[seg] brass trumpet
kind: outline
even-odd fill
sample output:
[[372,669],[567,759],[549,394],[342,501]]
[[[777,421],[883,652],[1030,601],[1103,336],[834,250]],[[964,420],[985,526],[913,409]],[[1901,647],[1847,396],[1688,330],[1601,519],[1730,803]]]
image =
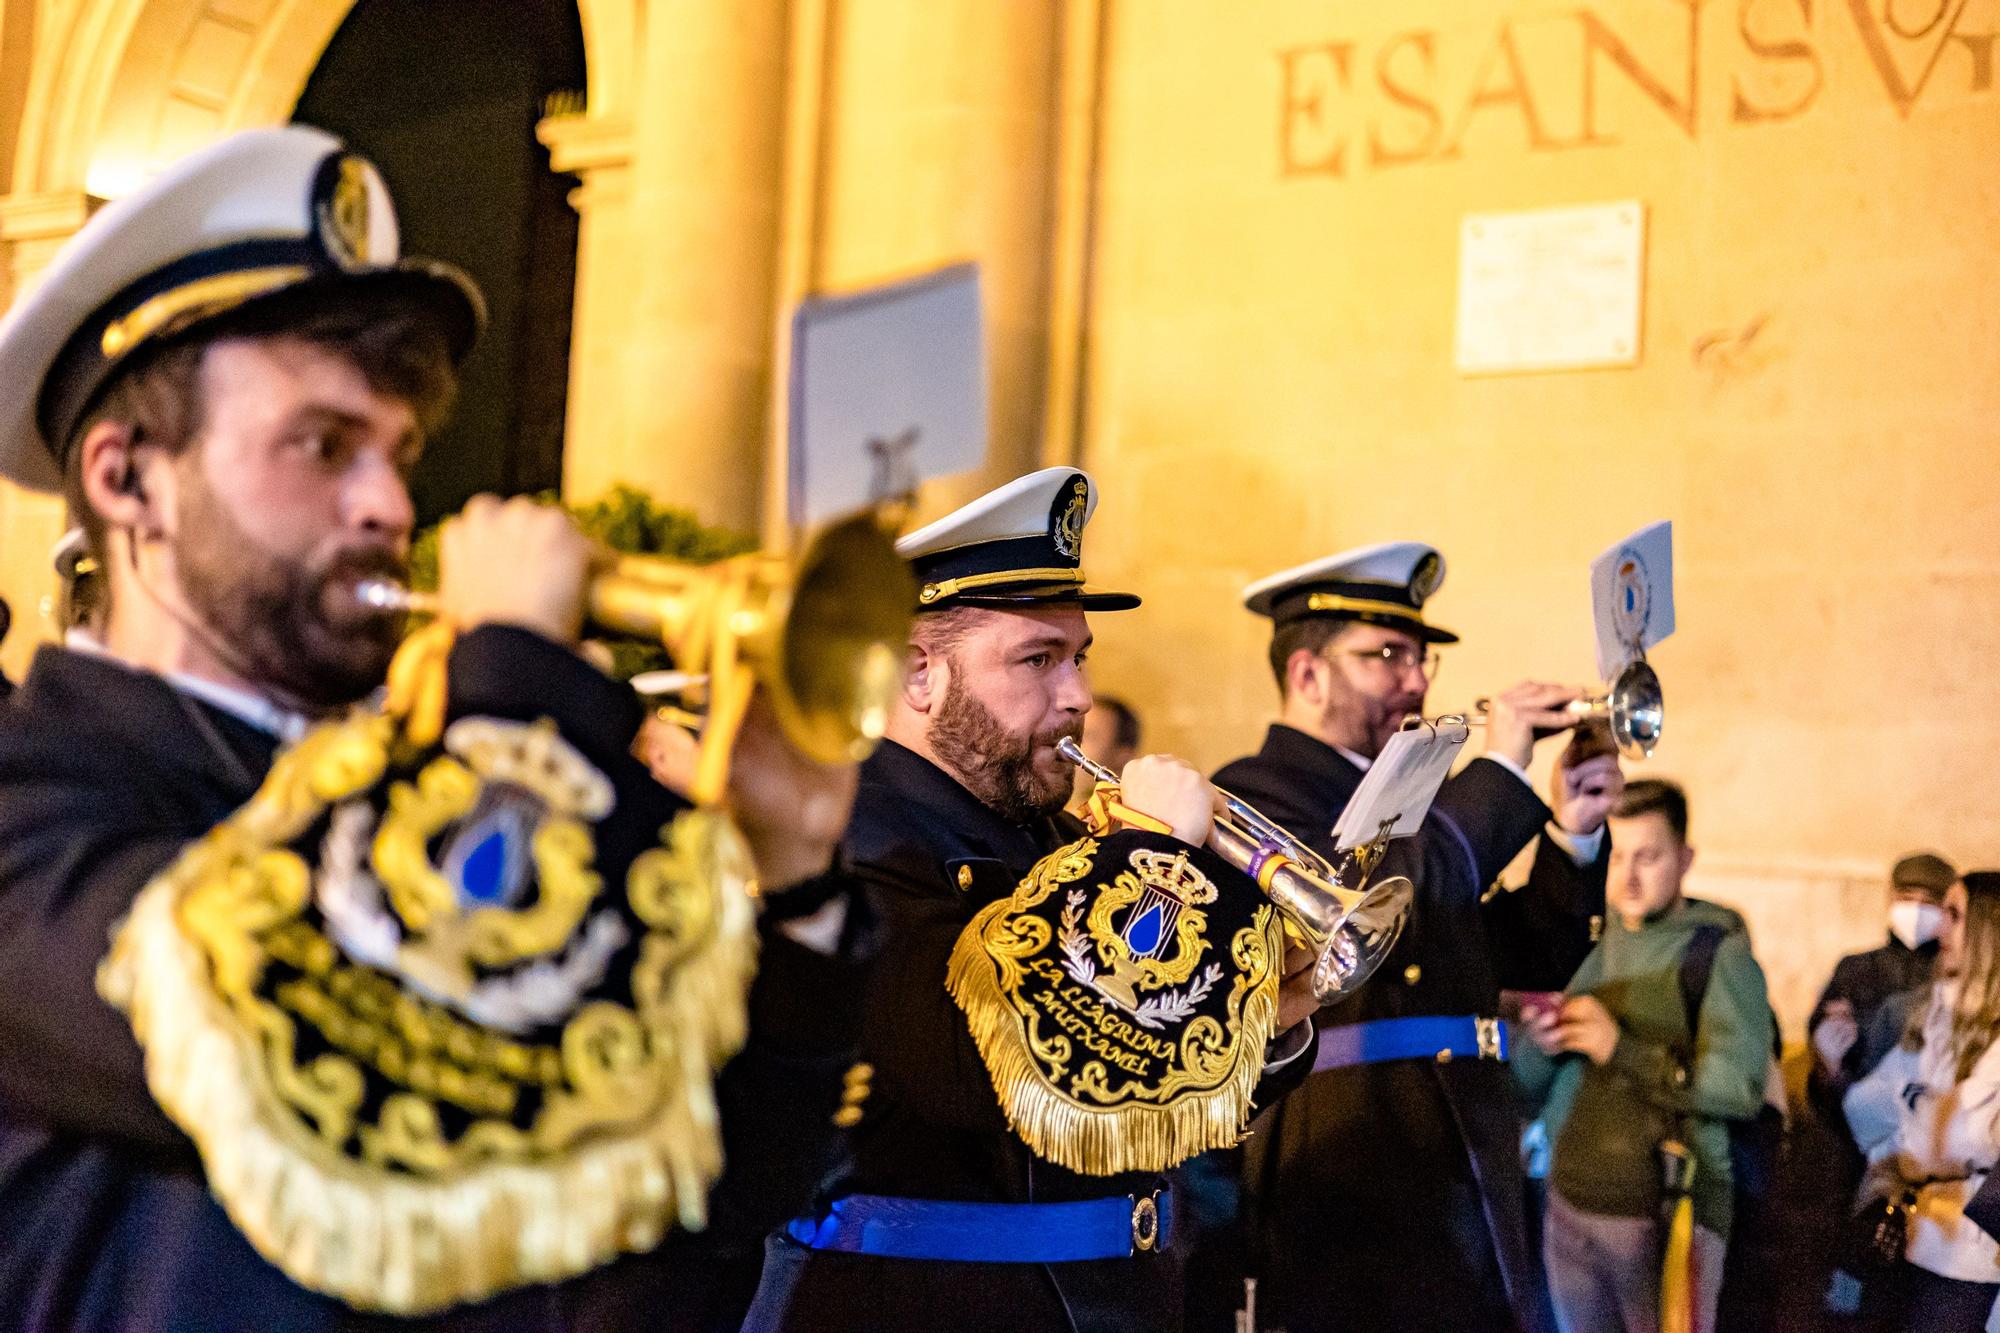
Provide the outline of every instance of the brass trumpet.
[[[1317,954],[1312,978],[1314,993],[1323,1004],[1352,993],[1368,979],[1393,948],[1405,923],[1413,894],[1412,881],[1397,875],[1369,887],[1368,880],[1385,844],[1378,842],[1344,855],[1339,865],[1332,863],[1241,798],[1216,787],[1225,812],[1215,816],[1209,846],[1227,861],[1251,876],[1276,906],[1292,932]],[[1088,758],[1072,737],[1059,740],[1057,752],[1101,783],[1118,784],[1118,774]]]
[[[916,588],[909,568],[873,514],[860,514],[824,529],[797,560],[759,552],[700,566],[649,556],[625,555],[589,581],[586,612],[592,625],[613,633],[658,639],[680,665],[708,675],[711,701],[694,795],[698,805],[720,797],[728,754],[753,686],[762,687],[788,740],[804,757],[825,764],[858,762],[880,741],[900,682]],[[386,613],[435,613],[436,597],[375,578],[357,586],[357,600]]]
[[[1658,675],[1642,657],[1625,666],[1606,693],[1573,700],[1565,709],[1581,722],[1604,717],[1619,751],[1629,758],[1650,758],[1664,731],[1664,704],[1662,687]],[[1478,699],[1469,713],[1445,715],[1432,721],[1436,723],[1459,723],[1471,727],[1485,724],[1490,707],[1490,699]]]

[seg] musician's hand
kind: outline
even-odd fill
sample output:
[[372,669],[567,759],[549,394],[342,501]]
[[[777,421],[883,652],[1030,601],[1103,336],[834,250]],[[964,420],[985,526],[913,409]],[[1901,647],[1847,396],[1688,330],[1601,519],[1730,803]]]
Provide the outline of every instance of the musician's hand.
[[1321,1003],[1312,990],[1312,975],[1316,958],[1315,951],[1288,940],[1283,961],[1275,1033],[1282,1034],[1318,1010]]
[[1589,835],[1599,831],[1624,789],[1625,779],[1616,754],[1594,756],[1573,767],[1559,763],[1554,785],[1554,814],[1557,825],[1569,834]]
[[633,754],[648,767],[657,782],[684,797],[692,792],[700,752],[698,738],[682,727],[661,718],[657,712],[649,712],[642,723],[633,745]]
[[761,694],[754,697],[737,737],[731,759],[728,799],[731,813],[756,858],[761,886],[768,894],[824,873],[846,828],[858,785],[858,764],[823,765],[811,762],[790,745]]
[[504,500],[481,494],[468,503],[459,515],[446,521],[440,535],[440,614],[463,633],[485,623],[524,627],[567,646],[577,644],[584,610],[585,585],[598,550],[561,508],[522,498]]
[[1215,790],[1198,771],[1183,761],[1168,755],[1146,755],[1128,762],[1120,777],[1121,804],[1168,824],[1175,837],[1198,848],[1207,844],[1212,827],[1216,798]]
[[1830,1075],[1839,1073],[1846,1055],[1858,1039],[1860,1032],[1851,1001],[1843,997],[1827,1001],[1819,1023],[1811,1031],[1811,1044],[1825,1072]]
[[1565,711],[1566,705],[1582,696],[1582,691],[1574,687],[1540,682],[1522,682],[1508,689],[1490,701],[1486,727],[1486,752],[1509,759],[1524,771],[1532,760],[1533,745],[1538,738],[1572,727],[1577,719]]

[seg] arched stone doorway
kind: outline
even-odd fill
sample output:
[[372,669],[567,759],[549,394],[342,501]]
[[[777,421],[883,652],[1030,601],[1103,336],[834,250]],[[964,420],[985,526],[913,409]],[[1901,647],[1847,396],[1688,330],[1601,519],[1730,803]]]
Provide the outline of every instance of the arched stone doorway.
[[[240,128],[285,122],[355,0],[80,0],[60,7],[37,0],[0,0],[12,29],[33,51],[0,208],[0,303],[26,288],[97,203],[127,191],[160,164]],[[542,121],[538,129],[556,171],[580,176],[584,186],[570,197],[581,215],[579,246],[587,255],[596,214],[622,215],[642,33],[640,0],[577,0],[589,102]],[[16,623],[0,661],[17,674],[37,637],[48,632],[34,605],[49,583],[45,554],[61,529],[60,505],[0,484],[0,589],[13,605]],[[577,281],[586,294],[594,283],[586,272]]]
[[575,182],[550,172],[548,151],[534,134],[545,105],[581,105],[586,75],[575,0],[357,0],[307,81],[292,119],[332,131],[380,167],[396,195],[405,251],[451,262],[471,273],[487,298],[488,329],[464,369],[456,410],[425,451],[411,483],[418,512],[426,522],[458,509],[472,494],[551,491],[560,485],[567,373],[576,271],[577,215],[566,198]]

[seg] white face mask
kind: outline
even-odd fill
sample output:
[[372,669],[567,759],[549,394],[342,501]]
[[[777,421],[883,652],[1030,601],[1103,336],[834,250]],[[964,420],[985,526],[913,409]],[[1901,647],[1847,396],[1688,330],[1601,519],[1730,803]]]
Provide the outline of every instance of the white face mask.
[[1891,902],[1889,910],[1889,927],[1892,935],[1910,949],[1915,949],[1937,938],[1941,926],[1942,912],[1940,907],[1932,903],[1907,900]]

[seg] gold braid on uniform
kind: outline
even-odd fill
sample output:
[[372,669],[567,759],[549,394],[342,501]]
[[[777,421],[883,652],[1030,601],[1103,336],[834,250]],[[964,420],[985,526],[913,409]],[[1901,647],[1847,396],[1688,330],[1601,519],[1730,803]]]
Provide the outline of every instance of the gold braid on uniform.
[[1183,848],[1163,838],[1127,832],[1103,840],[1084,838],[1043,859],[1011,895],[980,910],[958,939],[947,972],[947,989],[963,1011],[1011,1128],[1039,1156],[1074,1171],[1095,1175],[1164,1170],[1201,1152],[1237,1144],[1246,1128],[1276,1014],[1284,930],[1267,902],[1247,885],[1224,895]]
[[[756,948],[747,850],[721,814],[683,812],[631,865],[622,886],[601,882],[592,828],[611,811],[612,785],[547,725],[461,718],[431,748],[413,749],[400,717],[364,713],[317,728],[280,756],[258,793],[141,891],[98,976],[101,994],[130,1015],[154,1098],[198,1146],[211,1190],[258,1251],[295,1280],[355,1307],[409,1316],[579,1274],[624,1253],[651,1250],[674,1225],[697,1230],[723,1161],[712,1074],[743,1043]],[[458,885],[507,889],[475,904]]]

